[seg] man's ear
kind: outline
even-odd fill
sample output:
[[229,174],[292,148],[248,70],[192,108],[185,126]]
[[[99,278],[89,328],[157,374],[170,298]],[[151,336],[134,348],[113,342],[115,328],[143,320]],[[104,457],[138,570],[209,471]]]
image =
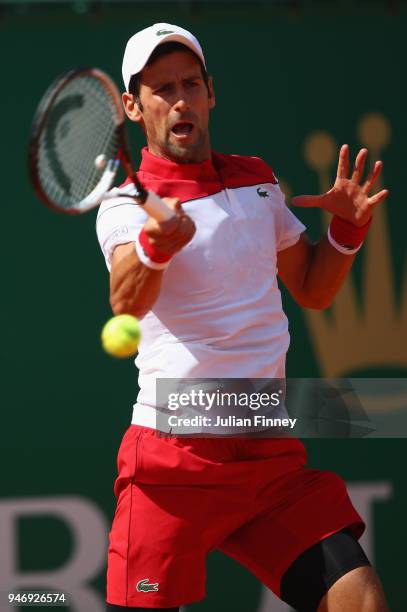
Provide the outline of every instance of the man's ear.
[[142,114],[138,104],[137,103],[134,95],[127,92],[122,93],[122,100],[125,112],[129,119],[132,121],[140,123],[142,122]]
[[213,80],[212,76],[208,76],[208,90],[209,108],[211,109],[215,107],[216,103],[216,101],[214,89]]

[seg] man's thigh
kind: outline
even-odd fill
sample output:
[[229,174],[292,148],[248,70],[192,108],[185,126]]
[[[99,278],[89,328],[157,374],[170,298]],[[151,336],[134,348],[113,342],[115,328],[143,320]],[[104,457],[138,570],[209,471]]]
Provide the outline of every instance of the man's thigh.
[[343,480],[334,473],[303,468],[285,475],[258,491],[265,509],[252,520],[234,532],[216,548],[230,556],[249,569],[260,581],[271,589],[277,596],[281,596],[281,578],[294,561],[306,550],[333,533],[348,527],[357,538],[363,533],[364,523],[354,508],[349,498]]

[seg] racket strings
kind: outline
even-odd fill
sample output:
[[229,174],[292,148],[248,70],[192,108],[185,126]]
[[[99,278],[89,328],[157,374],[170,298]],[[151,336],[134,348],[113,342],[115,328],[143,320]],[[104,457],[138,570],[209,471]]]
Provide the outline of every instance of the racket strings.
[[103,155],[106,162],[116,157],[119,144],[119,136],[115,119],[116,110],[109,94],[99,79],[91,75],[81,75],[67,83],[57,96],[49,110],[39,142],[37,162],[38,173],[42,188],[50,199],[64,208],[74,207],[91,193],[100,182],[106,169],[95,166],[96,157]]
[[[116,125],[112,116],[112,108],[110,100],[104,88],[100,86],[92,89],[95,97],[90,101],[91,111],[94,115],[94,126],[95,134],[92,133],[92,141],[84,150],[84,166],[89,169],[89,174],[81,172],[82,182],[77,185],[79,193],[88,193],[98,183],[103,172],[103,168],[97,168],[95,165],[95,159],[100,155],[104,155],[107,160],[112,159],[116,155],[118,146],[117,131]],[[99,112],[103,107],[104,113]],[[110,104],[110,109],[106,106]]]

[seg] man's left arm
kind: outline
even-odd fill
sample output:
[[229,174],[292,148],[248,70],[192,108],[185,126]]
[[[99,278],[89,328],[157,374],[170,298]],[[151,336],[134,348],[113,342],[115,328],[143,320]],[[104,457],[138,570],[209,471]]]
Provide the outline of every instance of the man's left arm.
[[336,181],[331,190],[319,196],[300,196],[293,198],[292,204],[304,207],[318,207],[334,214],[329,229],[329,238],[325,237],[315,244],[311,243],[305,234],[301,235],[299,241],[290,247],[278,252],[277,263],[279,276],[295,300],[303,307],[322,309],[329,306],[342,284],[353,263],[357,251],[360,247],[367,232],[374,208],[385,200],[388,194],[388,190],[382,190],[373,196],[369,196],[381,172],[383,162],[377,161],[365,182],[361,183],[366,159],[368,153],[367,149],[362,149],[357,156],[351,177],[349,179],[349,151],[347,145],[343,145],[340,152]]

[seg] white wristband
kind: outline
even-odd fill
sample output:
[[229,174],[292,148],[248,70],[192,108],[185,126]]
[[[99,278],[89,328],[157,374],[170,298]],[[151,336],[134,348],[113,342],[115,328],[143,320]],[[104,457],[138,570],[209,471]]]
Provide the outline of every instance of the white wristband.
[[162,263],[158,263],[151,260],[145,253],[138,239],[134,242],[135,246],[135,249],[139,259],[145,266],[153,270],[163,270],[167,268],[170,262],[169,261]]
[[357,247],[353,249],[349,249],[344,246],[340,245],[331,235],[330,226],[328,226],[327,235],[328,240],[331,245],[338,251],[343,254],[350,255],[352,255],[359,251],[363,244],[363,242]]

